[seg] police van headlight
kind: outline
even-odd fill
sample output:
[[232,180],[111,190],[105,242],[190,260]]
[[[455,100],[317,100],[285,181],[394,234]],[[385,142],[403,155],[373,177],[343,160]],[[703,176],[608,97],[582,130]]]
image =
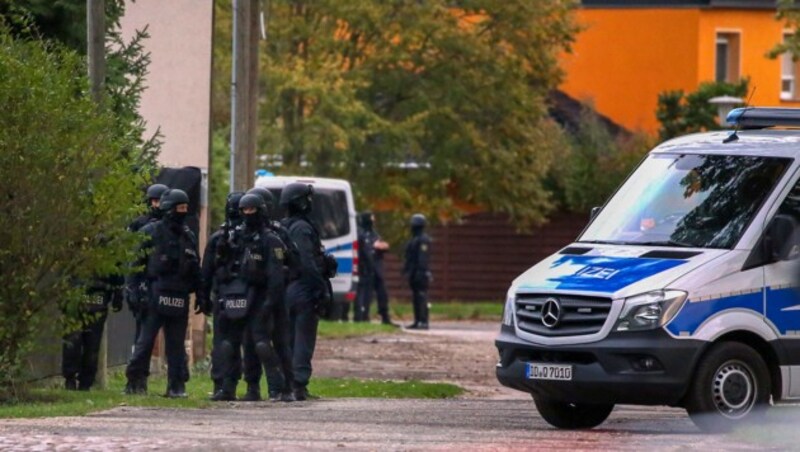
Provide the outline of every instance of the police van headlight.
[[513,315],[514,309],[515,295],[513,291],[508,291],[504,308],[502,324],[506,326],[513,326]]
[[638,295],[625,299],[623,308],[614,331],[637,331],[655,329],[668,323],[677,313],[681,308],[687,297],[687,292],[676,290],[660,290]]

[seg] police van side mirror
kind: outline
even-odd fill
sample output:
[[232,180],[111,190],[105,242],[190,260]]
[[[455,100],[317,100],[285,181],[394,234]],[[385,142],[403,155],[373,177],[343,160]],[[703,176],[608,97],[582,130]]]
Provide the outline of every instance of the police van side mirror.
[[800,252],[800,231],[797,220],[790,215],[780,214],[775,216],[769,225],[766,231],[764,243],[767,254],[771,261],[791,260],[797,257]]
[[590,212],[590,221],[591,221],[599,214],[602,209],[602,207],[598,206],[596,206],[592,208]]

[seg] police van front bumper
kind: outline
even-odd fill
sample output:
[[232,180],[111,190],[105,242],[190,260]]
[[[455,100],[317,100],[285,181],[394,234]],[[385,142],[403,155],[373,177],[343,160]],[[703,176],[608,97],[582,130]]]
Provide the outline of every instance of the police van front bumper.
[[[545,346],[532,344],[515,336],[511,328],[504,326],[495,343],[501,356],[496,369],[498,381],[505,386],[547,398],[574,403],[660,405],[679,406],[688,388],[693,370],[706,345],[704,341],[673,338],[661,329],[643,332],[612,333],[600,341],[587,344],[556,346]],[[528,377],[528,363],[572,366],[571,381],[532,379]]]

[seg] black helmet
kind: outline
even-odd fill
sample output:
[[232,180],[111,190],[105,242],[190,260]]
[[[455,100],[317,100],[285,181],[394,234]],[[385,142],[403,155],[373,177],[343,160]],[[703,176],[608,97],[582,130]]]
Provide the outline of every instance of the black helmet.
[[369,211],[364,211],[359,216],[359,223],[363,228],[368,229],[372,228],[374,223],[373,220],[373,213]]
[[226,202],[225,215],[227,220],[234,220],[240,218],[239,203],[244,194],[243,192],[233,192],[228,194]]
[[313,186],[308,184],[300,183],[292,183],[285,186],[281,194],[280,201],[280,205],[300,211],[305,211],[310,210],[311,204],[311,197],[313,194]]
[[420,227],[425,227],[427,223],[426,217],[423,215],[418,213],[411,216],[410,223],[411,227],[422,228]]
[[189,204],[189,199],[187,194],[183,190],[177,189],[169,189],[163,193],[160,200],[160,210],[166,212],[174,209],[177,205],[182,204]]
[[243,210],[247,208],[255,208],[262,212],[266,209],[266,204],[263,198],[256,194],[246,194],[242,196],[239,202],[239,209]]
[[146,196],[148,200],[155,199],[160,199],[163,194],[170,188],[163,184],[156,183],[149,186],[146,191]]
[[260,187],[256,187],[247,191],[247,194],[254,194],[258,195],[262,197],[265,203],[268,210],[272,210],[275,206],[275,202],[273,194],[268,190],[264,188]]

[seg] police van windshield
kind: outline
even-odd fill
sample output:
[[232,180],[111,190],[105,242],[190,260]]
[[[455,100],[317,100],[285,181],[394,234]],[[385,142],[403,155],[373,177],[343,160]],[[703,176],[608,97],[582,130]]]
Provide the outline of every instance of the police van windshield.
[[719,248],[733,248],[791,161],[784,158],[744,156],[659,154],[648,157],[612,198],[581,236],[580,242]]
[[[323,189],[315,187],[312,202],[312,210],[310,218],[320,232],[320,238],[323,240],[331,239],[344,236],[350,233],[349,211],[346,194],[343,190]],[[286,209],[277,206],[277,211],[273,213],[273,218],[278,219],[283,218],[286,214]],[[280,199],[281,189],[270,189],[276,201]]]

